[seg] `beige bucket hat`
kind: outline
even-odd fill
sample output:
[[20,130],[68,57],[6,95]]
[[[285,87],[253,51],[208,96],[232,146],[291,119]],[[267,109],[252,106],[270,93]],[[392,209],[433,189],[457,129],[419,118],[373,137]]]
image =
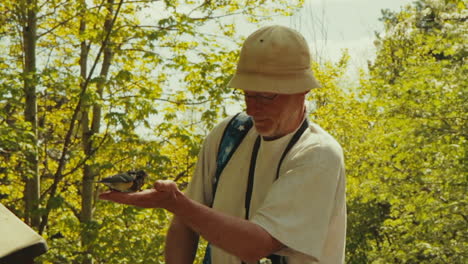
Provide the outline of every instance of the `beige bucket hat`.
[[314,88],[321,87],[311,71],[311,58],[309,49],[305,39],[299,32],[284,26],[275,25],[261,28],[250,35],[245,41],[241,50],[236,72],[227,86],[249,91],[262,92],[269,92],[283,94],[294,94],[308,91]]

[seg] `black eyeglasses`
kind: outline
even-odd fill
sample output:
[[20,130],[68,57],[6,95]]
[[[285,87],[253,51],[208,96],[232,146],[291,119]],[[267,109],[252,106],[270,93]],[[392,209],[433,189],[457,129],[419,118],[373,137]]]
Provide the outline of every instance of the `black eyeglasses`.
[[237,89],[234,89],[232,93],[237,96],[244,96],[245,98],[254,99],[254,98],[258,99],[271,101],[275,99],[278,95],[279,94],[264,94],[260,93],[252,94],[246,93],[245,91]]

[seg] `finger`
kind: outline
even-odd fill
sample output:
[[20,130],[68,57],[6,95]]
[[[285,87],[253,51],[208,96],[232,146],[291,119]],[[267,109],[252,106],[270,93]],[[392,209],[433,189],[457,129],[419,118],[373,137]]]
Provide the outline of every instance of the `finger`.
[[177,200],[177,194],[179,190],[178,189],[177,185],[174,181],[168,180],[159,180],[154,183],[154,188],[156,191],[161,192],[169,193],[172,198],[172,199]]
[[174,181],[168,180],[159,180],[154,183],[154,188],[159,191],[168,192],[175,191],[177,190],[177,186]]

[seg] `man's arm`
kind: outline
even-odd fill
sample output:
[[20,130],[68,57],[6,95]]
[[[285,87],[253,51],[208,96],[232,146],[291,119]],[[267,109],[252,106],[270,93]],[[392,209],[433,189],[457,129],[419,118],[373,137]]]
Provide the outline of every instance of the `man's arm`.
[[180,221],[177,216],[174,216],[170,227],[168,231],[166,239],[165,254],[165,259],[167,264],[192,264],[195,257],[199,238],[197,233],[193,232],[193,230]]
[[176,221],[169,232],[175,232],[167,238],[169,244],[167,250],[172,252],[167,252],[167,256],[172,258],[175,253],[174,249],[178,246],[178,253],[182,252],[179,246],[187,247],[187,256],[193,256],[194,252],[190,245],[192,243],[187,228],[202,236],[208,241],[214,245],[247,262],[254,262],[279,250],[284,246],[261,227],[256,224],[240,218],[227,215],[192,200],[179,191],[176,184],[171,181],[157,181],[154,185],[154,189],[133,193],[108,192],[100,195],[101,199],[147,208],[163,208],[175,214]]
[[182,221],[193,230],[199,234],[212,244],[247,262],[255,262],[279,250],[285,246],[273,237],[266,231],[258,225],[249,221],[237,217],[233,217],[214,210],[206,206],[191,200],[179,191],[176,195],[175,203],[166,209],[174,213]]

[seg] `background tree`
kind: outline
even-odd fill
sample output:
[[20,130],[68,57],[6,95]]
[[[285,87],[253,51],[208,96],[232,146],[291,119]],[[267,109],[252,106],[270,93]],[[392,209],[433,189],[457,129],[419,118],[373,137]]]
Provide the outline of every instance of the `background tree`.
[[26,212],[26,221],[31,223],[32,226],[39,227],[39,216],[36,209],[39,204],[40,180],[38,171],[37,130],[37,119],[36,74],[36,22],[37,2],[34,0],[30,0],[21,2],[17,11],[18,19],[21,23],[22,27],[22,36],[24,60],[23,69],[23,76],[25,101],[24,114],[25,119],[30,125],[31,137],[31,147],[27,152],[27,169],[24,176],[25,186],[24,196]]
[[[202,140],[209,129],[226,114],[231,103],[238,104],[241,99],[230,96],[226,83],[233,71],[242,37],[235,34],[240,17],[255,22],[269,15],[290,15],[303,1],[134,1],[104,0],[98,1],[22,0],[0,2],[0,155],[0,201],[24,219],[40,218],[36,227],[48,241],[51,250],[41,258],[46,263],[162,263],[164,236],[170,216],[164,210],[146,210],[96,201],[97,186],[93,182],[104,176],[135,168],[148,170],[151,182],[157,179],[173,179],[183,188],[189,178]],[[314,90],[309,97],[310,117],[338,139],[345,152],[347,173],[348,221],[347,263],[465,263],[467,255],[466,146],[467,119],[466,46],[464,39],[467,30],[466,3],[456,0],[420,0],[396,13],[384,11],[382,20],[386,30],[377,36],[377,57],[356,87],[343,87],[348,59],[346,52],[338,63],[321,62],[312,66],[323,88]],[[31,209],[23,202],[29,193],[26,181],[39,177],[40,200]],[[35,68],[26,68],[27,53],[26,40],[35,40]],[[35,109],[25,95],[35,87],[37,129],[25,109]],[[36,37],[24,38],[25,25],[36,22]],[[27,10],[34,12],[35,21],[25,21]],[[32,156],[38,161],[35,173]]]
[[[349,263],[465,263],[467,255],[467,231],[466,165],[467,100],[466,63],[467,47],[464,38],[468,29],[466,7],[464,1],[427,1],[421,0],[397,13],[384,11],[382,20],[385,25],[385,31],[377,41],[377,58],[369,67],[370,78],[362,78],[362,89],[361,100],[367,102],[366,115],[371,117],[365,136],[371,147],[367,151],[353,154],[360,157],[360,162],[346,167],[353,168],[349,177],[358,184],[347,187],[351,195],[349,213],[351,226],[348,256]],[[359,244],[352,241],[359,237]]]

